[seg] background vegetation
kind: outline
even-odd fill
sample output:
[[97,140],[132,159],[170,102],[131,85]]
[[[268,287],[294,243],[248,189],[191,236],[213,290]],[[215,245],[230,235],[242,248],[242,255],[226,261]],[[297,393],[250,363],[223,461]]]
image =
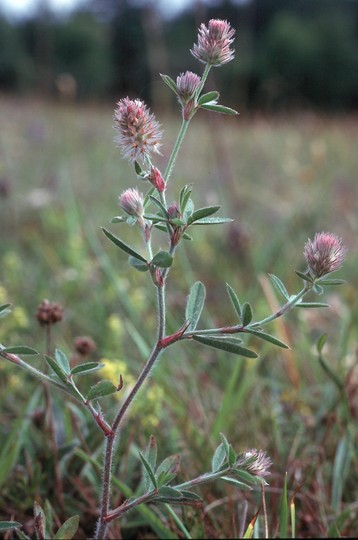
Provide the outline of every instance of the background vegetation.
[[[294,269],[304,270],[303,244],[315,231],[328,230],[341,236],[349,249],[346,265],[339,275],[349,282],[326,297],[331,309],[293,312],[271,329],[292,347],[288,353],[252,340],[251,344],[260,355],[259,360],[238,359],[191,344],[181,344],[163,357],[125,424],[115,467],[116,503],[138,484],[140,472],[137,450],[144,448],[153,432],[164,456],[178,451],[182,456],[182,481],[205,470],[223,431],[237,451],[252,447],[267,450],[274,464],[267,492],[270,536],[280,535],[280,501],[286,471],[290,499],[294,497],[297,515],[296,537],[354,537],[358,527],[357,485],[358,463],[354,448],[357,441],[357,337],[358,333],[357,276],[357,127],[352,90],[325,68],[320,76],[333,79],[314,94],[313,86],[303,84],[285,92],[286,81],[296,80],[286,53],[300,41],[304,49],[303,30],[319,41],[318,25],[329,24],[343,35],[334,44],[355,43],[355,2],[324,3],[327,17],[318,21],[318,2],[285,2],[286,10],[274,11],[279,2],[266,1],[237,7],[226,5],[232,12],[208,10],[209,15],[226,16],[238,30],[238,56],[228,69],[231,79],[226,84],[224,70],[215,72],[224,100],[241,111],[240,118],[222,118],[208,113],[196,116],[181,154],[167,201],[174,200],[182,183],[193,183],[197,205],[222,203],[224,214],[234,218],[234,224],[195,230],[194,242],[186,242],[169,279],[169,326],[174,330],[183,322],[185,301],[190,286],[197,278],[204,282],[209,293],[203,316],[210,325],[231,323],[233,315],[226,297],[225,282],[229,282],[243,301],[250,301],[259,317],[266,315],[278,302],[266,277],[268,272],[278,275],[292,292],[300,288]],[[13,313],[0,321],[0,343],[11,345],[26,344],[44,352],[46,336],[33,315],[44,297],[63,304],[66,317],[54,328],[54,344],[78,359],[73,348],[75,336],[92,336],[97,346],[90,359],[106,361],[103,376],[116,380],[121,372],[128,386],[139,371],[153,341],[154,290],[148,287],[147,276],[129,269],[125,258],[102,237],[99,229],[118,213],[117,197],[124,188],[137,185],[131,168],[122,161],[113,143],[112,115],[115,102],[123,91],[151,100],[166,135],[161,166],[175,139],[179,118],[170,114],[172,104],[157,75],[159,69],[174,76],[191,62],[187,44],[193,43],[198,22],[194,13],[162,24],[164,42],[157,42],[160,51],[166,51],[169,68],[149,63],[148,40],[144,39],[143,10],[125,3],[126,17],[117,13],[107,19],[104,14],[80,13],[66,20],[52,20],[44,28],[62,53],[51,58],[51,72],[43,76],[31,53],[40,19],[13,26],[4,20],[0,39],[10,36],[18,46],[0,48],[2,58],[17,54],[20,63],[8,62],[7,94],[0,99],[1,136],[0,141],[0,303],[12,302]],[[32,509],[34,498],[53,515],[55,526],[74,513],[82,515],[78,538],[88,538],[93,531],[100,478],[97,465],[102,459],[102,436],[85,412],[53,391],[56,432],[64,490],[59,494],[53,475],[53,453],[44,418],[44,388],[13,366],[0,362],[0,519],[14,519],[26,524],[28,533],[33,532]],[[260,505],[259,492],[238,492],[234,487],[215,484],[203,489],[204,505],[180,513],[193,538],[238,538]],[[131,513],[113,531],[113,538],[155,538],[182,537],[166,510],[153,508]],[[57,90],[56,75],[70,72],[77,82],[75,95]],[[264,86],[278,75],[285,84],[274,94]],[[320,361],[315,344],[325,331],[328,338]],[[305,55],[313,77],[319,76],[314,64],[311,44]],[[44,91],[65,102],[55,104],[37,98]],[[115,69],[128,57],[123,46],[131,50],[130,68]],[[331,31],[322,30],[335,55]],[[342,30],[338,17],[345,17],[351,30]],[[348,51],[338,70],[354,59]],[[263,537],[263,524],[260,517],[255,535]],[[137,21],[125,40],[125,29],[131,20]],[[122,237],[133,239],[132,231],[119,229]],[[122,25],[122,31],[106,31],[115,24]],[[326,108],[324,115],[312,111],[312,107]],[[20,98],[14,91],[37,94]],[[73,54],[81,44],[83,57]],[[328,107],[335,109],[335,116],[327,116]],[[343,70],[352,81],[352,68]],[[281,115],[267,115],[278,107]],[[256,17],[247,22],[250,8]],[[41,358],[32,361],[43,368]],[[94,75],[96,65],[103,76]],[[286,40],[280,48],[278,36]]]

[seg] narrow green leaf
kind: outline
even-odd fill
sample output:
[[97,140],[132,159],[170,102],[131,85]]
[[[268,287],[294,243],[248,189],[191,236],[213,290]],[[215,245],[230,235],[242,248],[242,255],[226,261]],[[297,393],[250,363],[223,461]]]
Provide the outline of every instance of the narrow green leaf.
[[326,343],[327,337],[327,333],[325,333],[321,335],[317,342],[317,345],[316,345],[318,353],[321,353],[324,345]]
[[190,290],[186,305],[185,318],[186,321],[190,321],[190,326],[189,324],[188,331],[195,330],[199,320],[204,304],[206,295],[206,291],[205,287],[203,283],[198,281],[193,284]]
[[302,308],[318,308],[329,307],[329,304],[325,303],[313,302],[300,302],[295,305],[295,307]]
[[77,531],[79,524],[79,516],[75,515],[66,520],[60,527],[55,535],[54,539],[57,540],[72,540]]
[[46,519],[45,514],[41,506],[35,500],[34,505],[34,525],[37,539],[40,540],[44,540],[47,538],[46,523]]
[[225,453],[227,464],[231,467],[233,466],[236,460],[236,456],[233,450],[231,445],[223,433],[220,433],[220,437],[222,441],[223,447]]
[[145,272],[149,270],[149,267],[147,262],[144,262],[132,256],[129,256],[128,261],[128,262],[132,267],[141,272]]
[[313,283],[313,280],[311,276],[307,275],[307,274],[297,270],[295,270],[296,275],[305,281],[310,282],[308,283]]
[[142,176],[141,177],[145,175],[145,173],[142,168],[140,164],[136,161],[134,162],[135,172],[138,176]]
[[245,332],[252,334],[261,339],[270,342],[275,345],[289,350],[289,346],[274,336],[271,335],[260,331],[249,329],[251,328],[246,328]]
[[157,489],[158,487],[157,481],[153,470],[151,466],[147,460],[140,451],[139,454],[139,456],[141,460],[144,467],[144,469],[150,480],[154,488]]
[[207,217],[196,221],[192,224],[193,226],[202,225],[210,225],[223,224],[233,222],[233,219],[224,217]]
[[289,300],[290,297],[284,285],[280,279],[276,276],[273,274],[268,274],[268,276],[271,282],[275,288],[285,299],[285,300]]
[[57,376],[63,383],[67,384],[68,382],[68,378],[66,374],[63,370],[53,358],[47,355],[44,355],[46,361]]
[[182,494],[182,496],[186,498],[187,499],[195,500],[197,501],[201,501],[202,499],[199,495],[193,492],[186,490],[180,490]]
[[160,200],[155,197],[151,195],[149,197],[152,202],[156,205],[164,217],[167,219],[169,218],[169,215],[165,207]]
[[247,302],[243,304],[242,309],[242,316],[243,326],[246,327],[251,322],[253,315],[251,305]]
[[11,347],[3,348],[2,351],[10,354],[23,355],[38,355],[39,353],[35,349],[25,346],[13,346],[15,347]]
[[169,268],[173,263],[173,259],[172,255],[168,252],[164,251],[159,251],[153,258],[150,264],[153,265],[163,268]]
[[329,279],[322,278],[318,280],[318,283],[323,286],[327,286],[326,285],[330,286],[343,285],[347,283],[347,281],[342,279]]
[[105,365],[104,363],[94,362],[87,362],[85,363],[81,363],[74,367],[71,371],[71,375],[79,375],[84,374],[102,369]]
[[187,222],[188,224],[189,225],[193,223],[198,220],[200,220],[209,216],[210,216],[218,211],[221,207],[222,206],[214,206],[210,207],[206,207],[200,208],[198,210],[194,211],[192,215],[190,217]]
[[241,323],[242,319],[242,310],[240,302],[235,292],[231,286],[227,283],[226,285],[227,291],[229,295],[231,301],[237,315],[240,323]]
[[21,523],[14,521],[1,521],[0,524],[0,531],[5,531],[10,530],[14,528],[19,528],[23,525]]
[[59,349],[55,349],[55,359],[57,363],[64,373],[65,372],[66,374],[70,374],[70,370],[71,372],[69,361],[65,353]]
[[231,115],[238,115],[239,113],[233,109],[222,105],[215,104],[211,104],[207,103],[200,106],[204,109],[215,112]]
[[205,94],[204,94],[199,98],[198,103],[199,106],[212,102],[217,101],[220,95],[219,92],[215,91],[211,91]]
[[247,485],[250,486],[257,485],[261,480],[258,479],[258,477],[254,476],[247,471],[240,469],[235,469],[234,472],[235,476],[237,477]]
[[152,434],[149,439],[148,445],[146,451],[145,456],[152,469],[155,470],[157,461],[157,445],[155,437]]
[[158,496],[165,497],[178,498],[182,497],[182,493],[180,491],[168,486],[163,486],[159,488],[158,492]]
[[192,191],[192,185],[187,185],[182,188],[182,189],[180,193],[180,200],[179,198],[180,204],[180,210],[182,214],[184,214],[186,207]]
[[227,483],[234,485],[242,490],[243,489],[252,489],[250,485],[245,484],[245,483],[240,481],[235,478],[227,476],[223,476],[219,478]]
[[175,474],[175,475],[179,472],[181,459],[179,454],[174,454],[164,459],[158,467],[155,473],[157,478],[162,472],[166,473]]
[[332,491],[331,500],[332,507],[337,514],[342,504],[342,498],[344,491],[344,487],[350,471],[351,469],[351,462],[353,451],[351,438],[348,431],[340,440],[337,447],[333,467]]
[[98,399],[114,393],[117,392],[117,388],[111,381],[107,380],[103,380],[101,381],[100,381],[95,385],[91,387],[88,394],[86,398],[89,402],[90,401],[94,399]]
[[[0,306],[0,312],[4,311],[5,310],[9,310],[7,309],[11,307],[11,304],[9,303],[7,303]],[[15,522],[5,522],[8,523],[17,523]],[[3,523],[5,523],[4,521]]]
[[194,204],[193,200],[189,197],[187,201],[185,206],[185,210],[183,212],[183,218],[185,222],[187,222],[194,211]]
[[258,357],[257,353],[244,347],[235,344],[228,340],[222,339],[218,339],[212,336],[208,337],[209,336],[194,335],[193,339],[205,345],[211,346],[211,347],[242,356],[252,358],[256,358]]
[[164,74],[160,74],[160,76],[167,86],[177,95],[177,87],[173,79],[169,76]]
[[105,235],[118,247],[124,251],[128,254],[139,260],[140,260],[145,263],[147,262],[146,259],[139,254],[126,244],[123,242],[109,231],[103,227],[102,228],[102,229]]
[[212,460],[211,459],[212,472],[216,472],[217,471],[224,465],[226,457],[226,451],[223,443],[221,443],[216,449],[214,454]]

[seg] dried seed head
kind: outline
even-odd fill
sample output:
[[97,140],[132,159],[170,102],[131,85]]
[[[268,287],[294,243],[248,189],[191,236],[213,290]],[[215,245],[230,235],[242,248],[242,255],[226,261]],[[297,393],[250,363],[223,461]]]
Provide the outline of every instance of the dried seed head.
[[123,156],[131,162],[138,161],[145,161],[154,152],[159,153],[160,143],[163,134],[160,129],[160,125],[144,103],[140,100],[131,100],[127,97],[118,102],[114,114],[115,128],[118,134],[115,138],[122,152]]
[[265,477],[271,474],[269,470],[272,464],[271,458],[267,455],[265,451],[255,449],[251,449],[244,452],[238,456],[236,463],[236,467],[245,469],[251,474],[255,476]]
[[86,356],[90,354],[96,349],[96,345],[94,341],[91,337],[87,336],[79,336],[75,338],[74,342],[74,346],[77,353],[82,356]]
[[51,325],[56,323],[62,320],[63,316],[63,308],[60,304],[56,303],[52,303],[45,299],[39,305],[37,309],[36,317],[39,322],[41,326]]
[[130,188],[122,192],[122,193],[119,197],[119,204],[124,211],[129,215],[137,218],[137,221],[143,224],[143,214],[144,210],[143,205],[144,200],[143,196],[136,188]]
[[304,255],[310,272],[315,278],[319,278],[331,272],[338,270],[342,265],[344,261],[347,249],[342,244],[342,240],[332,233],[321,232],[315,234],[313,241],[309,238],[304,247]]
[[198,36],[198,43],[193,45],[193,49],[191,49],[192,55],[202,62],[209,65],[218,67],[230,61],[234,58],[234,50],[230,48],[230,47],[234,40],[235,31],[226,20],[211,19],[206,27],[203,22],[200,26]]

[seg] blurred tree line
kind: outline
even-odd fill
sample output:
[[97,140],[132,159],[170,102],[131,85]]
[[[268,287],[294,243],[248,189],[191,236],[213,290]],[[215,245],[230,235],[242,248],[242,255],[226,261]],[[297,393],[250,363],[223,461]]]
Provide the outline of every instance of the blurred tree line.
[[180,72],[190,69],[197,72],[201,69],[188,50],[195,41],[199,24],[212,18],[225,18],[237,29],[236,48],[236,61],[229,64],[225,70],[214,70],[212,75],[224,90],[225,104],[269,111],[298,107],[311,107],[323,110],[352,110],[357,107],[358,83],[358,6],[357,0],[221,0],[210,6],[198,1],[189,9],[172,18],[166,18],[158,11],[155,0],[120,0],[88,0],[84,7],[66,17],[53,16],[43,0],[34,16],[14,23],[0,15],[0,91],[44,96],[70,100],[100,100],[118,98],[128,94],[142,98],[152,105],[171,106],[170,97],[160,81],[158,73],[169,73],[174,79]]

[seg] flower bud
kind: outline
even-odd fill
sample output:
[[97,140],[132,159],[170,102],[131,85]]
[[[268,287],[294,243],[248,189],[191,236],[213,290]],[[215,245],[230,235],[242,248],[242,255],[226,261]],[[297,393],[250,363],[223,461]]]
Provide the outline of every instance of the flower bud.
[[158,192],[163,192],[165,189],[165,182],[158,168],[157,168],[153,166],[152,165],[150,173],[148,178],[151,184],[156,188]]
[[342,265],[344,261],[347,249],[342,244],[342,240],[332,233],[321,232],[315,234],[313,241],[309,239],[304,246],[304,255],[310,272],[314,278],[319,278],[331,272],[337,271]]
[[230,61],[234,58],[234,51],[230,47],[234,40],[235,30],[231,28],[230,23],[224,20],[214,19],[210,19],[207,28],[203,22],[200,26],[198,36],[198,43],[194,45],[191,51],[192,55],[202,62],[211,66],[218,67]]
[[144,221],[143,216],[144,210],[143,206],[144,200],[143,196],[136,188],[130,188],[122,192],[122,193],[119,197],[119,204],[122,209],[130,216],[136,218],[136,222],[141,226],[144,226]]

